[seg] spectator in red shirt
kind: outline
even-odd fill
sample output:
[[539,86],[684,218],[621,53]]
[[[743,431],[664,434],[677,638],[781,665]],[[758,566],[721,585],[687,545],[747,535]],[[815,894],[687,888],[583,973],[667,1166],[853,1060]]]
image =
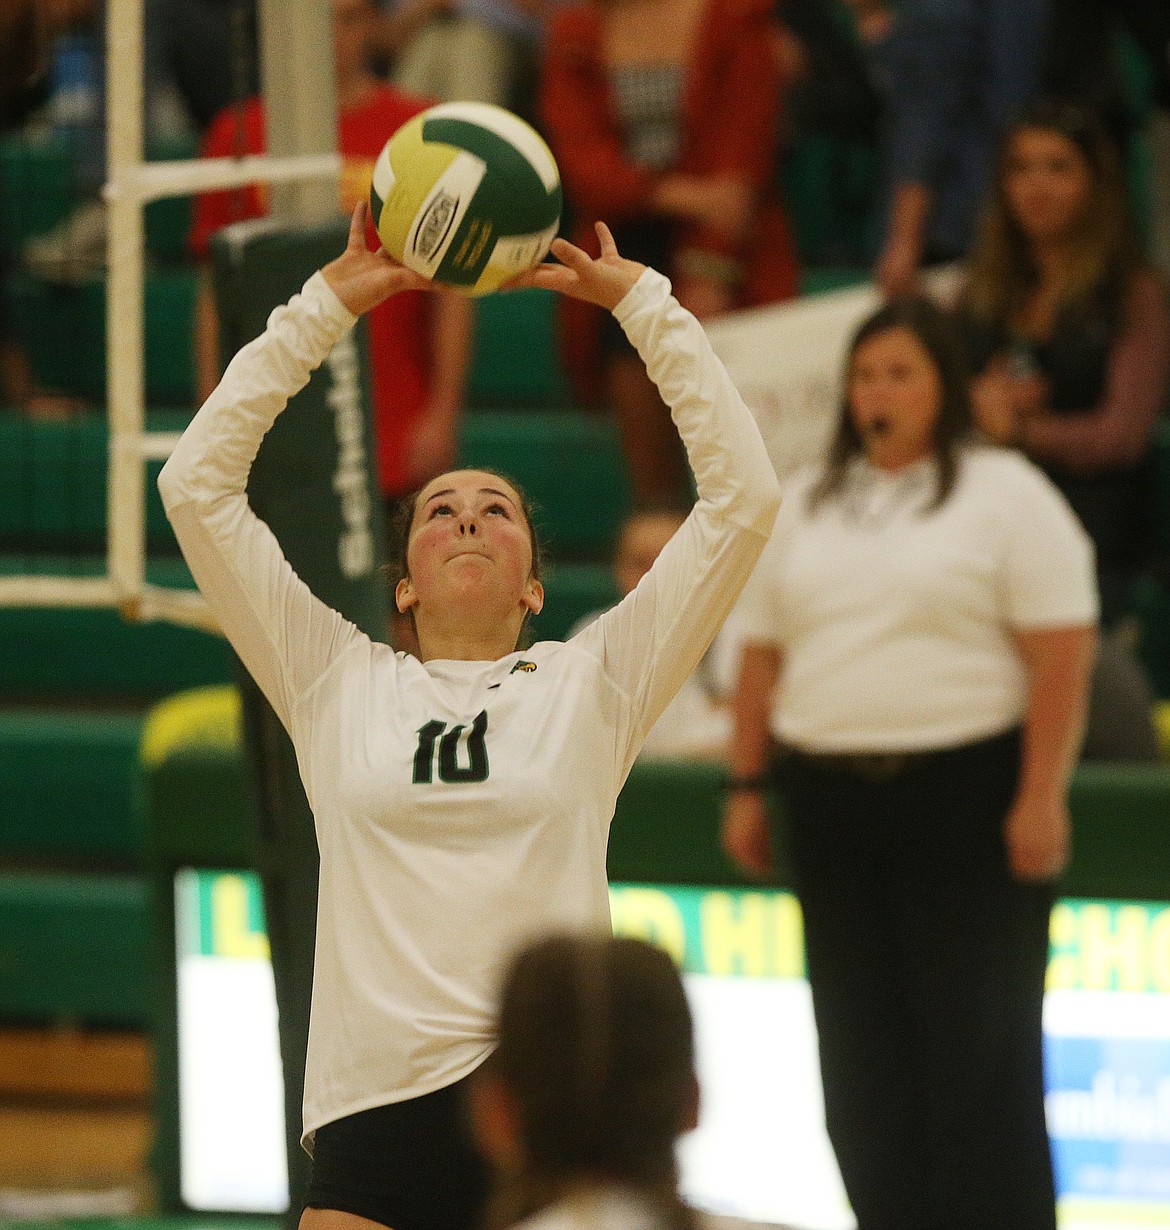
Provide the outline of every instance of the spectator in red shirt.
[[[412,292],[392,297],[368,315],[379,485],[390,503],[456,463],[459,412],[464,395],[472,332],[472,303],[454,293],[429,295]],[[369,190],[374,163],[389,135],[429,103],[404,95],[381,82],[368,67],[367,50],[377,16],[372,0],[333,0],[335,54],[341,155],[340,210],[347,215]],[[261,216],[267,211],[266,187],[255,185],[241,189],[206,193],[196,199],[190,247],[196,258],[206,261],[212,234],[229,223]],[[208,131],[202,153],[208,157],[243,156],[266,151],[265,115],[262,100],[258,98],[220,113]],[[208,280],[203,281],[196,314],[196,364],[201,402],[219,381],[218,324]]]
[[[771,184],[782,81],[772,50],[772,0],[572,0],[550,17],[541,88],[541,119],[560,167],[578,243],[595,252],[592,223],[599,218],[609,222],[622,252],[669,274],[680,302],[702,319],[736,308],[792,297],[798,289],[797,258],[785,215]],[[598,373],[614,408],[635,498],[655,506],[690,504],[690,479],[664,404],[617,328],[598,313],[565,306],[567,358],[587,396]]]

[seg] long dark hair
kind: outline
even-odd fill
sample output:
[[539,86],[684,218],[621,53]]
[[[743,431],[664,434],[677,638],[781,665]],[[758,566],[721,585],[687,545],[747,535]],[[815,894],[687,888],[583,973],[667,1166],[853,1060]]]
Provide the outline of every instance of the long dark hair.
[[861,323],[850,341],[846,366],[845,385],[836,432],[831,444],[825,470],[808,495],[811,510],[840,493],[850,461],[865,452],[864,441],[851,414],[848,387],[857,352],[869,339],[898,328],[908,330],[925,349],[938,374],[941,387],[941,405],[934,433],[934,452],[938,467],[938,481],[930,509],[941,507],[952,491],[957,477],[959,447],[972,433],[972,416],[969,389],[969,372],[962,347],[950,317],[927,296],[909,296],[889,301]]
[[1059,99],[1040,99],[1013,124],[1000,151],[995,178],[969,259],[969,273],[962,297],[963,310],[981,324],[1012,324],[1020,315],[1039,280],[1039,271],[1027,236],[1015,217],[1005,189],[1013,139],[1022,131],[1036,129],[1060,135],[1077,149],[1089,169],[1091,184],[1089,199],[1078,230],[1068,283],[1055,311],[1089,307],[1101,285],[1116,278],[1124,287],[1141,263],[1140,246],[1130,212],[1122,163],[1114,144],[1098,118],[1080,107]]
[[540,1210],[583,1182],[602,1180],[617,1183],[652,1200],[673,1230],[693,1230],[694,1219],[679,1197],[675,1143],[688,1126],[696,1095],[692,1018],[677,968],[664,952],[640,940],[602,935],[557,935],[537,942],[520,952],[506,977],[498,1018],[498,1047],[484,1069],[500,1079],[516,1102],[524,1171],[508,1177],[498,1197],[494,1225],[509,1225]]

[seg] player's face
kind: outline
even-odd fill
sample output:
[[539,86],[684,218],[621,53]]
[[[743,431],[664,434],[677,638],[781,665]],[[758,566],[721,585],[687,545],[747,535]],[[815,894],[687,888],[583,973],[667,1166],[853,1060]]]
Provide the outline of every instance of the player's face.
[[909,328],[898,326],[878,333],[864,341],[854,353],[849,373],[848,398],[853,419],[868,448],[893,449],[899,457],[907,459],[930,454],[934,449],[934,438],[942,403],[942,382],[937,368],[925,346]]
[[1092,191],[1092,175],[1088,162],[1076,144],[1058,132],[1041,128],[1023,128],[1014,134],[1009,144],[1003,186],[1012,217],[1030,239],[1037,242],[1058,241],[1075,230],[1088,205]]
[[463,469],[442,475],[428,483],[417,499],[407,547],[408,579],[398,585],[397,599],[400,611],[415,605],[421,612],[433,603],[446,608],[468,602],[507,609],[516,604],[538,611],[540,586],[532,575],[533,559],[530,529],[521,498],[511,485],[491,473]]

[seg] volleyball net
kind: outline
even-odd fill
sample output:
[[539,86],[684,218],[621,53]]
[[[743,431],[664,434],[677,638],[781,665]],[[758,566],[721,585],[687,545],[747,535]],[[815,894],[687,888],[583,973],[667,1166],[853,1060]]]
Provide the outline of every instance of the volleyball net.
[[[147,291],[147,206],[214,190],[266,183],[280,213],[280,186],[304,194],[284,211],[287,251],[295,252],[298,220],[336,216],[338,161],[332,94],[328,7],[308,0],[264,0],[259,12],[266,86],[275,81],[285,95],[273,106],[268,155],[228,159],[147,161],[144,148],[144,0],[109,0],[106,16],[104,206],[105,242],[105,413],[107,436],[103,555],[82,561],[62,554],[39,557],[23,569],[18,557],[0,578],[0,607],[111,607],[133,620],[162,620],[210,630],[217,626],[202,596],[190,587],[148,581],[148,478],[169,455],[179,435],[173,415],[168,430],[153,424],[147,414],[145,335]],[[78,453],[88,423],[65,421],[55,433],[64,456]],[[68,318],[61,318],[61,303],[50,300],[45,310],[55,326],[53,346],[67,348],[76,343]],[[37,459],[9,455],[10,485]],[[192,346],[192,338],[174,335],[170,344]],[[13,428],[17,444],[32,431]],[[104,356],[92,356],[91,372]],[[8,201],[10,214],[21,203]],[[30,442],[29,453],[44,447]]]

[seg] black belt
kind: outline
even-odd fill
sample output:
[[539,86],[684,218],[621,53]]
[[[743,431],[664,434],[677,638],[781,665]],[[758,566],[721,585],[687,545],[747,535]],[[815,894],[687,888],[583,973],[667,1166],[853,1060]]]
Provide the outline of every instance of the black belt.
[[967,755],[1002,746],[1019,746],[1020,728],[1012,728],[1004,732],[956,746],[914,751],[861,752],[852,753],[812,752],[781,743],[776,749],[779,766],[788,758],[825,771],[854,777],[873,783],[889,782],[920,766],[945,764],[957,757],[962,761]]
[[781,752],[781,756],[792,756],[811,766],[833,772],[842,773],[872,782],[886,782],[901,776],[914,766],[931,758],[936,753],[928,752],[823,753],[813,753],[785,747]]

